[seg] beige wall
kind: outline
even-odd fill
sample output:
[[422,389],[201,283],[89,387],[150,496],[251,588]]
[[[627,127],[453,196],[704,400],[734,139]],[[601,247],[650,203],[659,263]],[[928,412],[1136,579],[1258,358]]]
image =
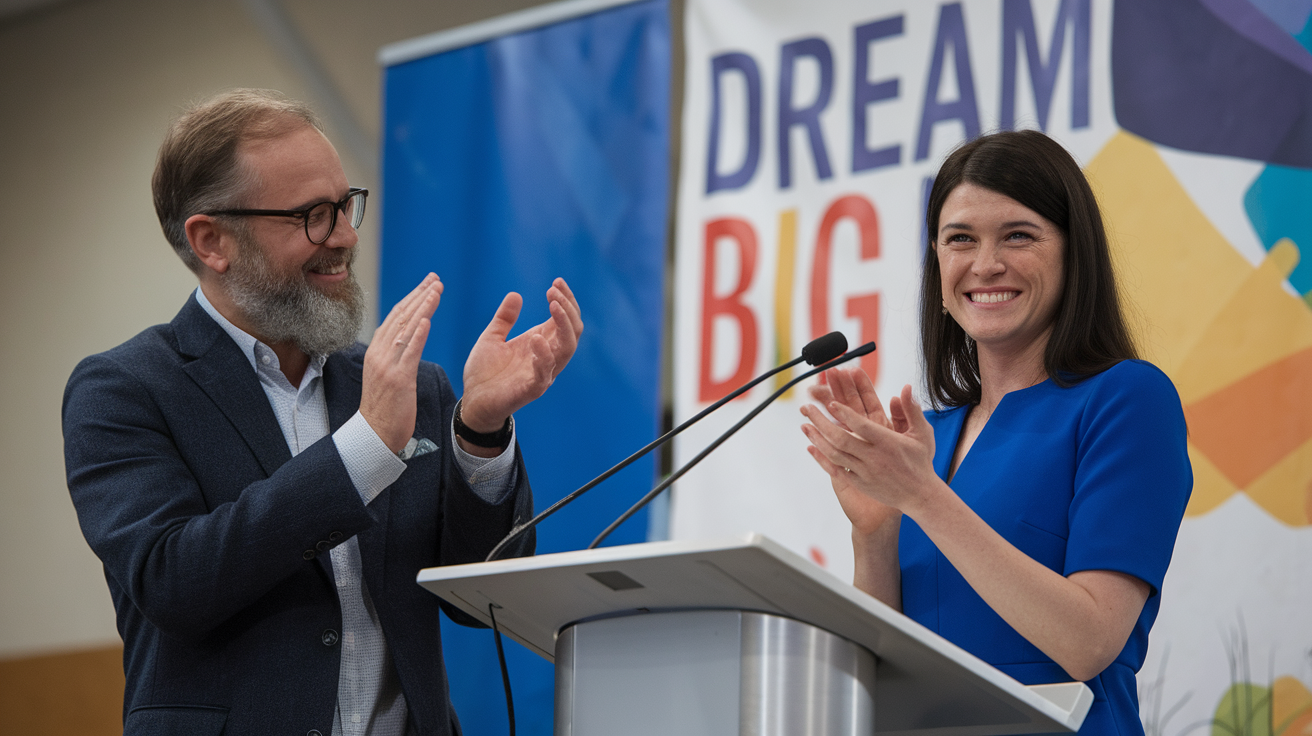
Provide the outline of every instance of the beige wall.
[[[194,279],[169,250],[159,231],[149,197],[149,178],[157,145],[170,118],[186,102],[232,86],[273,87],[322,107],[310,84],[239,0],[82,0],[0,20],[0,329],[4,358],[0,363],[0,563],[0,659],[117,644],[113,613],[98,562],[82,540],[64,482],[59,410],[64,382],[79,358],[117,344],[150,325],[171,319],[194,285]],[[538,4],[535,0],[349,2],[345,0],[286,0],[281,5],[375,147],[379,128],[380,74],[374,55],[382,45]],[[362,228],[360,276],[369,291],[377,281],[376,218]],[[342,151],[351,183],[377,188],[378,176]],[[371,198],[371,213],[378,213],[379,200]]]

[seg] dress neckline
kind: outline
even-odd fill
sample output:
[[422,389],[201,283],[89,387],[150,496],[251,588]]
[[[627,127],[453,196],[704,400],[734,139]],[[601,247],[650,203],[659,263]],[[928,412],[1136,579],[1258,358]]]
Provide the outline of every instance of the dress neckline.
[[990,414],[971,447],[962,458],[955,471],[952,471],[952,461],[960,444],[968,416],[979,404],[960,405],[951,409],[956,426],[951,433],[953,440],[951,450],[946,456],[946,464],[939,476],[950,486],[966,464],[976,446],[985,435],[993,421],[1004,410],[1004,406],[1008,406],[1015,402],[1008,399],[1052,383],[1051,376],[1039,382],[1027,387],[1010,391],[1005,394]]

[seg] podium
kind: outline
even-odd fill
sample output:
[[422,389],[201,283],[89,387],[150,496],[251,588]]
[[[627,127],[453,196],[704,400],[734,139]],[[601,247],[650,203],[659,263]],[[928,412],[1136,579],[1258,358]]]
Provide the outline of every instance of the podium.
[[764,536],[749,535],[729,540],[657,542],[428,569],[419,572],[418,584],[490,626],[489,605],[494,606],[500,631],[556,665],[556,736],[724,735],[831,736],[854,734],[889,736],[962,736],[1070,732],[1078,730],[1092,702],[1092,692],[1081,682],[1026,686]]

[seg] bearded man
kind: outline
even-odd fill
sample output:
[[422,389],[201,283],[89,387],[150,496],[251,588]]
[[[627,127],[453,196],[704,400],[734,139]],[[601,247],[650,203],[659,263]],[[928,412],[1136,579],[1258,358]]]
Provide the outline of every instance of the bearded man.
[[[512,413],[542,394],[571,358],[583,327],[577,301],[561,278],[547,292],[551,318],[507,342],[522,303],[509,293],[468,357],[460,402],[441,368],[420,358],[443,285],[432,273],[390,311],[367,348],[355,341],[364,316],[363,295],[351,268],[368,191],[349,186],[337,155],[309,108],[267,90],[234,90],[195,106],[174,122],[162,146],[152,184],[156,209],[168,241],[200,282],[175,319],[79,364],[65,389],[63,416],[67,480],[85,537],[102,562],[125,646],[125,734],[459,734],[449,697],[438,632],[440,602],[413,582],[422,567],[479,561],[513,525],[531,515],[531,492],[514,437]],[[514,551],[531,554],[531,537]]]

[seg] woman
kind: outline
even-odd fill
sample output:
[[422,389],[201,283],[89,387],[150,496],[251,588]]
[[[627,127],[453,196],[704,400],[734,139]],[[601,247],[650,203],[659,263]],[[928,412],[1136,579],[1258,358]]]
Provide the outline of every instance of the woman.
[[1096,699],[1079,733],[1141,734],[1135,680],[1160,603],[1160,589],[1192,484],[1181,403],[1168,377],[1136,355],[1119,306],[1107,241],[1094,196],[1077,165],[1061,146],[1037,131],[995,133],[966,144],[947,158],[930,192],[922,289],[922,348],[933,411],[923,413],[906,386],[885,412],[867,376],[858,370],[831,370],[828,385],[812,390],[834,421],[814,406],[803,407],[810,454],[827,473],[853,528],[856,585],[1025,684],[1086,680]]

